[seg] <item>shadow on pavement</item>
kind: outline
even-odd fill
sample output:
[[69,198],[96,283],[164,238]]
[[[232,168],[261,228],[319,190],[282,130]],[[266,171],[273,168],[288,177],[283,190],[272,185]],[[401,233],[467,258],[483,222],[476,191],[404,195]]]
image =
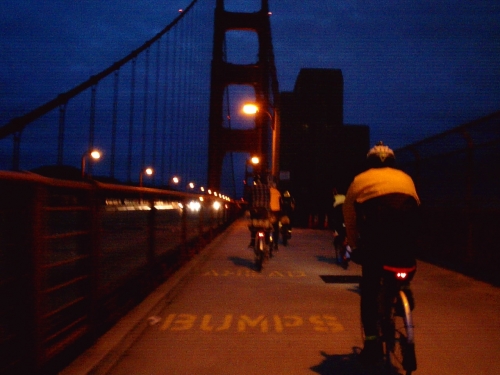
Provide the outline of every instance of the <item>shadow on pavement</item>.
[[231,256],[227,258],[236,266],[240,266],[248,268],[252,270],[255,270],[255,266],[253,260],[248,259],[244,258]]
[[[361,348],[357,347],[353,347],[353,352],[349,354],[336,354],[330,355],[322,351],[320,352],[324,359],[320,364],[309,368],[316,373],[322,375],[387,375],[386,368],[383,364],[371,368],[367,368],[362,365],[359,360],[359,353],[361,352]],[[403,375],[395,368],[393,368],[390,375]]]
[[337,264],[337,262],[335,256],[329,257],[321,255],[317,256],[316,257],[319,262],[330,264]]

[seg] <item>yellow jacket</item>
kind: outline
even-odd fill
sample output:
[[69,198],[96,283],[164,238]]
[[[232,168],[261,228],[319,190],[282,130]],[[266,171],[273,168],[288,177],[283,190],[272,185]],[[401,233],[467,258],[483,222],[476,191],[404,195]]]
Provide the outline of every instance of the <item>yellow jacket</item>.
[[358,233],[356,221],[355,203],[362,203],[370,199],[384,195],[394,193],[399,193],[406,194],[415,198],[418,204],[420,203],[413,181],[409,175],[397,169],[387,167],[385,168],[373,168],[361,173],[355,177],[347,192],[343,208],[344,220],[346,228],[348,244],[354,249],[357,245]]
[[280,201],[281,195],[278,189],[274,187],[271,186],[270,189],[270,207],[271,211],[280,211]]

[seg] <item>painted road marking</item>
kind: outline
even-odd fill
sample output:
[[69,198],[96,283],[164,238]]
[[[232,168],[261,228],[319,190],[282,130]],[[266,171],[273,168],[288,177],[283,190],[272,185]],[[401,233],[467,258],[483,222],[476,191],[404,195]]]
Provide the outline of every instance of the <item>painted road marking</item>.
[[222,316],[215,317],[211,314],[200,315],[183,313],[175,314],[172,313],[167,316],[160,325],[158,330],[165,331],[178,332],[182,331],[199,330],[207,332],[219,332],[228,331],[245,332],[258,330],[262,333],[274,332],[279,333],[299,328],[311,329],[317,332],[324,333],[334,333],[343,331],[345,329],[335,316],[324,314],[312,315],[305,318],[297,315],[273,315],[269,316],[265,315],[250,316],[246,314],[237,315],[233,314],[226,314]]
[[224,270],[220,271],[216,270],[211,270],[204,273],[203,276],[222,277],[229,277],[233,276],[240,277],[259,277],[284,278],[293,278],[306,277],[306,273],[302,271],[280,271],[258,272],[253,270],[247,269],[239,269],[237,270]]

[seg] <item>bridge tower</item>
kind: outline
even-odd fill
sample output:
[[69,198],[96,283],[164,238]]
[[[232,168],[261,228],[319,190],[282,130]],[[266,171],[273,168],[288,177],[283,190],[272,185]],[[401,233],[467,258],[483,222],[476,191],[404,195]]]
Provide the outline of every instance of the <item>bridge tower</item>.
[[[209,128],[208,187],[216,190],[220,189],[223,162],[225,155],[229,152],[245,152],[262,157],[262,165],[266,172],[276,173],[278,166],[279,135],[278,96],[279,91],[273,53],[270,26],[268,0],[262,0],[261,8],[258,12],[247,13],[226,11],[224,7],[224,0],[217,0],[214,21],[213,53],[211,71],[211,86]],[[256,103],[262,110],[258,112],[255,121],[255,127],[251,129],[231,129],[223,126],[223,101],[226,88],[231,84],[238,85],[248,85],[254,87]],[[250,64],[236,64],[225,61],[224,50],[225,33],[232,30],[242,30],[256,32],[258,39],[258,62]],[[272,161],[272,172],[268,167]],[[272,147],[269,146],[272,137]]]

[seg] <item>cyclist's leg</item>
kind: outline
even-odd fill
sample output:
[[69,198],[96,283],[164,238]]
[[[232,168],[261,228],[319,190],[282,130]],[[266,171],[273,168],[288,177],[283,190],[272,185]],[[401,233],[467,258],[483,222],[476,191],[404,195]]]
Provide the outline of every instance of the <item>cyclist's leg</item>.
[[362,362],[369,365],[378,362],[383,356],[383,352],[382,343],[379,337],[378,322],[379,313],[378,310],[378,298],[380,291],[380,285],[381,271],[380,267],[368,264],[362,266],[362,277],[360,285],[361,299],[361,317],[365,338],[364,343],[364,347],[361,353],[361,358]]
[[[394,332],[393,347],[392,345],[390,354],[394,365],[405,370],[407,375],[416,370],[417,368],[413,329],[413,320],[410,305],[405,292],[401,290],[396,306],[396,312],[393,316]],[[398,310],[402,311],[402,314],[397,313]]]
[[334,238],[333,242],[335,251],[335,262],[338,264],[340,264],[340,247],[341,245],[339,239],[339,235],[338,235]]
[[273,245],[276,250],[278,248],[279,236],[279,225],[280,215],[279,211],[275,211],[274,213],[273,211],[274,218],[273,225],[272,223],[273,229]]
[[249,245],[247,246],[252,248],[255,246],[255,242],[256,230],[254,226],[253,225],[253,219],[257,218],[256,217],[256,212],[254,209],[250,209],[250,221],[249,228],[251,236],[251,240]]
[[254,226],[250,225],[249,228],[251,236],[251,240],[249,245],[247,246],[253,248],[255,245],[256,230]]

